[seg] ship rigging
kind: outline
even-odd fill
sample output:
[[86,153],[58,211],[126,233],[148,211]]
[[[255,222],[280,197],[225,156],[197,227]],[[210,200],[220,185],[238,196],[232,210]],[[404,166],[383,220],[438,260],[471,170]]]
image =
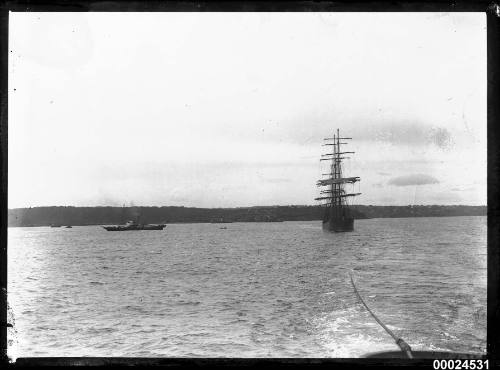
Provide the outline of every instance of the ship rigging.
[[332,146],[332,152],[322,155],[320,161],[331,161],[329,173],[325,174],[329,178],[318,180],[317,187],[326,187],[326,189],[320,191],[321,196],[314,200],[324,201],[325,210],[323,220],[323,229],[329,231],[338,232],[353,231],[354,225],[354,219],[346,199],[360,195],[362,193],[347,193],[345,190],[345,184],[353,184],[360,181],[360,177],[343,177],[342,159],[350,158],[343,155],[354,154],[354,152],[341,151],[340,146],[348,143],[340,140],[350,140],[353,138],[344,137],[340,137],[339,128],[332,138],[325,138],[324,141],[328,141],[322,146]]

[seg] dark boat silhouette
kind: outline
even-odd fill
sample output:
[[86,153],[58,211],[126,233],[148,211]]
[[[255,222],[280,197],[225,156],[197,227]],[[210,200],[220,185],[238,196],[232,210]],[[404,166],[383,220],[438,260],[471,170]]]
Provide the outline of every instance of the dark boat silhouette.
[[[413,359],[486,359],[485,355],[477,353],[451,352],[443,351],[433,351],[429,350],[415,351],[412,350],[411,353]],[[364,358],[381,358],[379,359],[388,358],[397,358],[401,359],[408,358],[403,351],[382,351],[380,352],[369,353],[362,356]]]
[[128,231],[149,230],[162,230],[167,226],[164,224],[141,224],[134,221],[129,221],[124,225],[102,226],[105,230],[110,231]]
[[321,161],[331,161],[330,172],[325,174],[328,178],[319,180],[316,185],[326,187],[326,189],[321,191],[322,196],[314,200],[326,201],[325,205],[325,211],[322,224],[323,230],[334,232],[344,232],[353,231],[354,225],[354,218],[351,213],[347,200],[350,197],[360,195],[360,193],[347,193],[344,188],[345,183],[353,184],[359,180],[359,177],[344,177],[342,169],[342,160],[349,157],[342,156],[353,152],[340,152],[340,145],[347,144],[340,141],[352,139],[345,137],[341,137],[337,128],[337,133],[333,135],[333,138],[324,138],[327,142],[323,146],[332,146],[332,152],[322,155]]

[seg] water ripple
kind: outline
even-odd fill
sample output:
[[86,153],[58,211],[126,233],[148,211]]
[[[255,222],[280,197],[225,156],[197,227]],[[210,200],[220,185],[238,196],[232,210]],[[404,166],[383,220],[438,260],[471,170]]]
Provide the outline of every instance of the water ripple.
[[359,303],[350,284],[348,272],[354,272],[360,292],[379,317],[416,349],[436,349],[460,351],[484,351],[486,342],[486,217],[455,217],[449,218],[378,219],[356,221],[356,229],[353,233],[335,234],[323,233],[318,222],[250,223],[232,223],[223,231],[215,224],[172,224],[164,232],[138,233],[109,233],[97,227],[81,227],[62,230],[47,228],[11,228],[8,233],[9,253],[9,292],[10,316],[15,317],[15,327],[9,330],[9,356],[139,356],[228,357],[357,357],[369,352],[395,349],[392,339],[378,326]]

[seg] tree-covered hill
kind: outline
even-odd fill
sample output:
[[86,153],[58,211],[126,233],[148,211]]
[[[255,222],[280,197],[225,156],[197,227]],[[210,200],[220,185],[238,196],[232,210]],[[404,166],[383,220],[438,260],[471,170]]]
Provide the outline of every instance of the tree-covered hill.
[[[52,224],[61,225],[89,225],[118,224],[140,217],[140,223],[188,223],[230,221],[235,222],[303,221],[321,219],[323,212],[320,206],[289,205],[291,206],[272,206],[229,208],[200,208],[178,207],[43,207],[8,209],[8,226],[48,226]],[[360,205],[352,207],[355,218],[418,217],[453,216],[473,216],[486,215],[487,210],[486,206],[442,206],[438,205],[426,206],[369,206]]]

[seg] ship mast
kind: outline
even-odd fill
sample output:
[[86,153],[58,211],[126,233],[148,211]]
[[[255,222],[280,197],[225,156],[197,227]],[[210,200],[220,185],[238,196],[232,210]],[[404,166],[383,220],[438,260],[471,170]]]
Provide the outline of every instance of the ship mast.
[[350,140],[353,138],[340,137],[339,128],[333,136],[333,138],[325,138],[324,141],[332,141],[322,145],[327,146],[332,146],[332,152],[321,156],[323,157],[319,160],[331,160],[330,173],[324,174],[330,177],[326,179],[322,179],[317,182],[317,186],[329,186],[329,190],[323,190],[319,193],[327,195],[315,199],[318,200],[327,200],[326,206],[329,208],[330,216],[336,218],[349,216],[349,209],[347,205],[346,198],[348,197],[360,195],[360,193],[346,193],[344,189],[344,183],[355,183],[361,179],[358,177],[343,177],[342,168],[342,160],[349,157],[341,156],[345,154],[354,154],[354,152],[340,152],[340,145],[348,144],[345,142],[341,142],[341,140]]

